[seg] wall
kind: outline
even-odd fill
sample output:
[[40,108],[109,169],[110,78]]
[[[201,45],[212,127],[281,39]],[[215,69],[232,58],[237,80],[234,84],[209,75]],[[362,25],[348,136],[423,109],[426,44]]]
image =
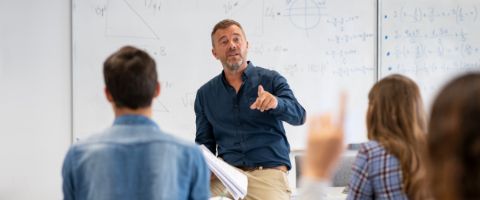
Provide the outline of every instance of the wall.
[[4,200],[57,199],[62,199],[61,186],[61,165],[66,151],[70,143],[71,123],[71,42],[70,33],[71,19],[70,2],[63,0],[38,1],[32,0],[1,0],[0,5],[0,199]]

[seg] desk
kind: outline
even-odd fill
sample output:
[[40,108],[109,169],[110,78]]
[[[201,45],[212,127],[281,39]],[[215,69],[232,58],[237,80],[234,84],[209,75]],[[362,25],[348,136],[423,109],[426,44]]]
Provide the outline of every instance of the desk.
[[[321,200],[345,200],[347,197],[347,193],[345,193],[343,192],[345,188],[346,187],[327,187],[326,190],[326,196],[325,198],[321,198]],[[299,194],[297,189],[293,189],[292,192],[291,200],[296,200]],[[208,200],[230,200],[230,199],[223,197],[213,197]]]
[[[321,200],[345,200],[347,197],[347,193],[345,193],[343,192],[345,188],[346,187],[327,187],[326,190],[326,196],[325,198],[321,198]],[[296,189],[292,191],[292,195],[291,200],[299,199],[298,198],[298,189]]]

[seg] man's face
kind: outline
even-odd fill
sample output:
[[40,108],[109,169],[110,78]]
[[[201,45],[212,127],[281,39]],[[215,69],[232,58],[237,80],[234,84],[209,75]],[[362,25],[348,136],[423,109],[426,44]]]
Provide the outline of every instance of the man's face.
[[238,70],[246,66],[246,58],[247,54],[248,44],[242,31],[237,25],[232,25],[225,29],[219,29],[214,33],[213,38],[213,47],[212,52],[215,57],[221,62],[225,69],[229,70],[233,72]]

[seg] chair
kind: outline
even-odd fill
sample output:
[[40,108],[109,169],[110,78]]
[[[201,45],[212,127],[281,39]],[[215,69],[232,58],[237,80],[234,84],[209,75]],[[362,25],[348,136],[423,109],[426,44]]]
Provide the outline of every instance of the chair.
[[[353,164],[354,163],[357,152],[356,150],[349,150],[344,152],[341,156],[336,169],[332,177],[332,186],[335,187],[345,187],[348,185],[352,172],[351,172]],[[302,162],[303,156],[304,155],[300,154],[295,156],[296,179],[297,187],[298,188],[299,186],[301,174]]]

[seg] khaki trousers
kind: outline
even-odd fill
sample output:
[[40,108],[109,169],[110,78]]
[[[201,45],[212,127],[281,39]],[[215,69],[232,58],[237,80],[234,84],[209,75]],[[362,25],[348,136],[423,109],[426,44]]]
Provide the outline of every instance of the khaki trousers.
[[[243,200],[290,200],[291,192],[288,181],[287,173],[277,169],[259,169],[252,171],[240,171],[246,175],[248,179],[248,184],[247,195]],[[225,187],[217,177],[216,179],[212,180],[210,188],[212,196],[224,196],[233,199]]]

